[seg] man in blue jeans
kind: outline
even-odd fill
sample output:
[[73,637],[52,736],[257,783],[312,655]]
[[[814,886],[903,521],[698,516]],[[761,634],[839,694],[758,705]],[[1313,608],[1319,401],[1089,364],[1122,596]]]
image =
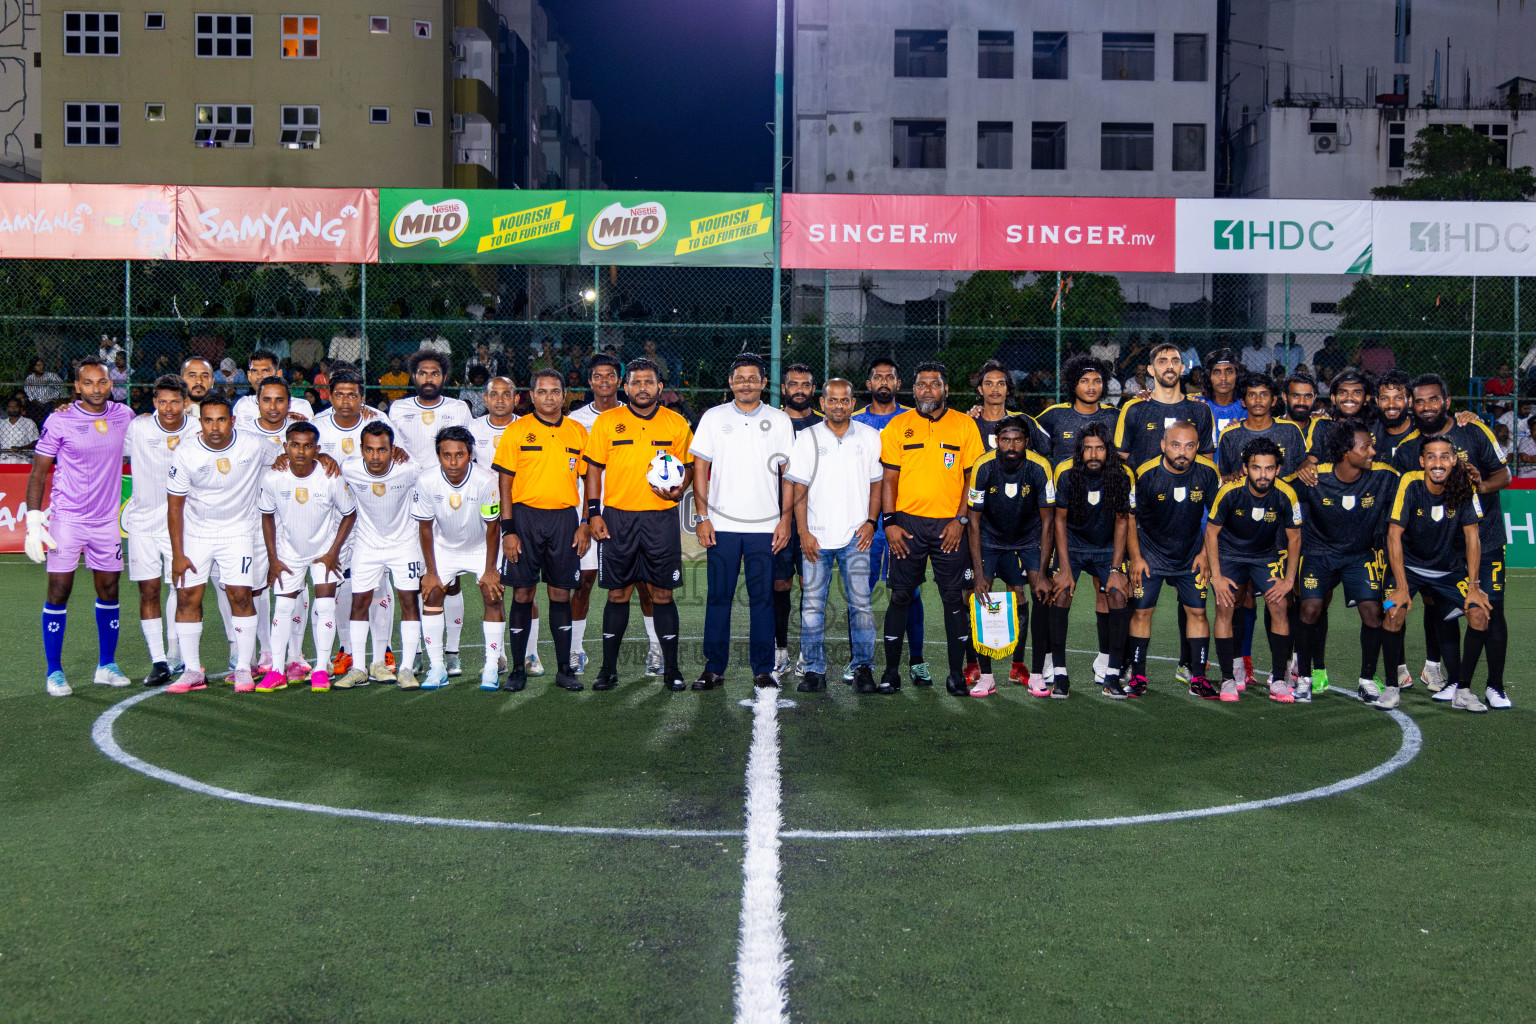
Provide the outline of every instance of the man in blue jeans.
[[744,568],[749,599],[749,652],[755,687],[774,686],[774,557],[788,542],[792,525],[790,485],[783,478],[783,467],[793,446],[794,432],[788,416],[760,400],[768,375],[760,357],[747,353],[734,360],[727,377],[735,400],[707,410],[700,419],[689,450],[695,459],[696,537],[707,553],[707,594],[704,649],[706,664],[693,689],[708,690],[720,686],[730,658],[731,614],[739,575]]
[[821,401],[824,420],[798,433],[784,477],[792,484],[794,515],[802,553],[801,647],[806,671],[797,689],[805,693],[826,690],[825,610],[833,573],[840,570],[847,605],[854,688],[858,693],[874,693],[877,687],[872,673],[875,627],[870,595],[869,554],[880,512],[881,492],[880,434],[871,427],[852,421],[854,394],[852,383],[837,377],[826,382]]

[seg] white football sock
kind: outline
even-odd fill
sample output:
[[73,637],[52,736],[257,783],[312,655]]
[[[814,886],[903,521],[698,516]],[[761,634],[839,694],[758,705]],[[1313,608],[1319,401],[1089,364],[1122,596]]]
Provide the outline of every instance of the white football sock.
[[166,651],[168,660],[173,661],[180,660],[180,637],[175,625],[177,602],[177,591],[173,588],[169,588],[164,619],[166,626]]
[[485,648],[485,665],[497,665],[504,649],[505,622],[482,621],[482,625]]
[[317,598],[312,603],[312,626],[316,649],[315,669],[329,672],[332,644],[336,633],[336,618],[337,602],[335,598]]
[[164,621],[160,618],[140,620],[141,629],[145,638],[150,659],[152,665],[166,660],[163,635]]
[[[383,663],[385,648],[389,646],[393,631],[393,597],[387,590],[382,592],[376,590],[373,596],[369,616],[370,632],[372,641],[373,663]],[[358,658],[358,652],[353,651],[354,659]]]
[[444,632],[446,612],[431,613],[423,612],[421,623],[422,634],[425,642],[430,666],[433,670],[445,667],[444,640]]
[[[297,604],[291,618],[291,632],[288,648],[288,659],[295,661],[304,661],[303,644],[306,628],[309,622],[312,607],[310,593],[307,587],[300,591],[297,600]],[[317,650],[316,657],[329,660],[329,651],[322,655]]]
[[460,644],[465,612],[465,597],[461,590],[458,594],[445,596],[443,614],[445,620],[443,633],[443,646],[446,651],[458,652]]
[[270,653],[272,649],[271,608],[271,603],[268,597],[268,591],[252,596],[256,622],[256,637],[262,652]]
[[[335,599],[337,608],[347,611],[350,617],[352,597],[352,588],[350,579],[344,579],[337,589],[337,594]],[[351,653],[351,646],[350,629],[339,631],[338,639],[342,650]],[[329,657],[330,652],[317,652],[317,657]]]
[[215,586],[216,599],[227,639],[232,645],[236,642],[231,606],[225,589],[221,586]]
[[250,615],[252,616],[232,616],[232,622],[236,631],[237,659],[237,669],[244,670],[251,666],[257,641],[258,624],[262,616]]
[[271,643],[272,666],[274,671],[285,672],[286,666],[285,660],[292,631],[290,619],[297,604],[297,598],[280,596],[275,598],[272,616]]
[[418,620],[401,620],[401,646],[400,655],[397,661],[397,670],[414,666],[415,658],[422,634],[422,623]]
[[203,629],[202,621],[196,622],[176,622],[175,627],[180,643],[182,656],[187,670],[203,670],[203,665],[200,655],[200,640]]
[[583,652],[584,635],[586,626],[586,618],[572,621],[571,638],[571,653],[574,658]]
[[350,645],[354,660],[353,667],[359,669],[366,670],[369,666],[366,661],[367,643],[370,626],[368,619],[349,620],[348,632]]
[[539,627],[540,621],[537,615],[537,604],[535,600],[534,607],[534,617],[530,620],[528,646],[527,651],[528,655],[536,655],[539,635]]
[[653,616],[643,616],[644,627],[651,645],[659,645],[659,637],[657,633]]

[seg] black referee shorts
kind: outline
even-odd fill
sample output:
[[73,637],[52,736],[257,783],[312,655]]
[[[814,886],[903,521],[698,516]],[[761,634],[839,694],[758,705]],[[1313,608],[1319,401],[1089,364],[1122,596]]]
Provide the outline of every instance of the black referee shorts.
[[892,514],[891,522],[907,531],[907,555],[903,559],[890,552],[887,585],[894,593],[904,590],[914,594],[925,581],[927,563],[932,562],[934,580],[942,595],[967,590],[973,585],[974,575],[965,536],[954,551],[946,553],[941,550],[941,534],[947,524],[954,521],[953,517],[929,518],[898,512]]
[[642,582],[657,588],[671,590],[681,586],[682,551],[681,546],[681,530],[677,509],[632,511],[609,507],[602,512],[611,538],[598,543],[598,585],[605,589],[620,589]]
[[548,510],[517,503],[512,508],[513,529],[521,544],[521,555],[515,563],[502,559],[502,585],[513,587],[534,587],[542,580],[548,586],[570,589],[579,585],[580,559],[572,542],[580,522],[576,508]]

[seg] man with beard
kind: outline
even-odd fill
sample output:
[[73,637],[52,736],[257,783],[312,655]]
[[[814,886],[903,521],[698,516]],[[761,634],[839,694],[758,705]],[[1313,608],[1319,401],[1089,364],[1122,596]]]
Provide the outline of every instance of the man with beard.
[[1212,410],[1215,434],[1218,438],[1227,427],[1243,418],[1246,410],[1238,387],[1240,368],[1236,355],[1226,347],[1215,351],[1206,359],[1207,376],[1203,390],[1203,400]]
[[[1400,444],[1393,461],[1398,470],[1411,471],[1418,463],[1424,438],[1443,433],[1455,447],[1457,458],[1465,463],[1482,504],[1483,516],[1479,529],[1481,564],[1471,577],[1482,582],[1491,604],[1489,629],[1486,643],[1489,673],[1487,687],[1488,704],[1499,710],[1511,706],[1505,690],[1504,673],[1508,647],[1508,630],[1504,607],[1504,554],[1505,528],[1499,492],[1509,484],[1511,477],[1504,452],[1486,426],[1479,421],[1462,425],[1452,420],[1446,384],[1438,375],[1426,374],[1411,381],[1412,413],[1420,436]],[[1454,700],[1456,687],[1439,663],[1426,662],[1423,677],[1438,701]],[[1441,649],[1447,657],[1451,651],[1444,646],[1448,633],[1441,631]]]
[[1394,462],[1398,447],[1417,436],[1417,429],[1411,413],[1410,377],[1402,371],[1394,369],[1386,372],[1376,381],[1375,404],[1378,416],[1377,428],[1374,433],[1374,443],[1379,457],[1388,462]]
[[1304,438],[1311,428],[1315,415],[1314,411],[1317,400],[1317,383],[1313,377],[1303,372],[1295,372],[1281,379],[1286,416],[1299,427]]
[[[879,433],[898,415],[908,410],[896,400],[902,385],[897,365],[889,358],[877,358],[870,365],[866,381],[869,403],[853,414],[853,421],[868,425]],[[910,670],[914,679],[932,683],[931,674],[923,659],[924,609],[920,591],[912,600],[906,632],[910,654]],[[890,555],[883,529],[876,529],[870,552],[870,590],[877,584],[887,580],[890,566]],[[845,681],[852,681],[852,664],[844,674]]]
[[[517,398],[515,382],[509,377],[498,375],[488,379],[482,396],[487,414],[474,418],[468,428],[475,441],[474,461],[477,466],[494,475],[496,453],[504,432],[518,418],[513,411]],[[452,620],[445,615],[444,639],[446,669],[450,677],[462,676],[462,665],[459,653],[463,624],[462,616]],[[528,633],[527,655],[523,665],[524,674],[535,676],[544,674],[537,652],[539,629],[538,607],[534,602]],[[445,593],[446,599],[461,594],[458,580],[453,580]],[[499,650],[505,650],[503,637],[497,641]],[[557,672],[564,670],[557,665]]]
[[[964,656],[971,639],[963,602],[973,574],[962,546],[967,525],[966,476],[983,452],[979,431],[970,416],[948,408],[947,369],[940,363],[930,362],[919,365],[914,390],[916,408],[895,417],[882,432],[883,500],[885,533],[892,558],[889,583],[891,596],[884,624],[886,667],[879,684],[880,693],[891,693],[900,687],[899,662],[912,599],[925,580],[927,562],[931,562],[943,605],[949,670],[945,686],[951,695],[968,694],[963,676]],[[914,685],[931,685],[932,681],[914,674]]]
[[1335,376],[1330,384],[1331,411],[1328,417],[1312,420],[1306,429],[1307,455],[1298,469],[1298,479],[1306,486],[1315,486],[1317,467],[1328,451],[1329,437],[1338,424],[1347,419],[1359,419],[1368,423],[1370,415],[1368,397],[1370,389],[1368,378],[1358,370],[1348,369]]
[[[731,621],[738,577],[745,567],[749,612],[749,656],[755,685],[764,686],[779,680],[788,667],[787,653],[773,650],[777,615],[776,564],[792,530],[792,485],[784,479],[783,468],[793,444],[794,432],[788,415],[761,402],[768,369],[756,354],[744,354],[734,359],[727,377],[735,401],[708,409],[700,419],[689,450],[694,459],[695,534],[707,557],[707,589],[704,648],[705,666],[694,688],[706,691],[722,684],[729,661],[732,636]],[[802,395],[809,372],[791,366],[784,373],[797,376],[796,396]],[[782,591],[786,619],[789,593]]]
[[1147,399],[1133,398],[1122,405],[1116,427],[1115,444],[1122,458],[1134,467],[1159,457],[1164,432],[1179,422],[1189,423],[1196,430],[1198,454],[1209,455],[1215,452],[1212,408],[1202,401],[1191,399],[1184,393],[1181,383],[1184,367],[1177,345],[1165,342],[1153,347],[1149,356],[1148,371],[1153,381],[1152,393]]
[[[608,591],[603,620],[603,660],[593,690],[610,690],[618,685],[618,658],[629,618],[629,599],[636,583],[650,584],[663,656],[663,681],[668,690],[679,691],[687,688],[677,664],[679,621],[672,590],[681,585],[682,557],[677,505],[692,481],[691,431],[682,416],[658,405],[662,382],[657,365],[641,357],[628,363],[625,389],[630,402],[600,414],[594,422],[586,447],[585,504],[591,537],[600,543],[598,584]],[[685,464],[683,480],[669,492],[659,491],[647,479],[652,456],[665,450]]]
[[1203,543],[1204,521],[1219,488],[1219,476],[1213,462],[1198,454],[1201,445],[1197,428],[1188,422],[1176,422],[1163,433],[1161,457],[1144,463],[1136,470],[1136,500],[1128,533],[1133,614],[1130,628],[1133,670],[1138,679],[1144,678],[1152,622],[1161,587],[1165,581],[1176,588],[1179,606],[1185,610],[1187,625],[1181,632],[1181,640],[1189,640],[1191,669],[1190,694],[1205,699],[1219,699],[1219,692],[1205,677],[1209,656],[1209,627],[1206,611],[1207,558]]
[[[247,363],[247,380],[253,384],[275,376],[281,379],[278,357],[271,352],[259,349],[251,353]],[[247,429],[261,414],[259,396],[255,393],[237,399],[234,411],[235,422],[238,429]],[[286,418],[295,421],[313,420],[315,414],[311,405],[305,398],[292,398]]]
[[[980,600],[989,602],[992,581],[999,578],[1014,593],[1021,615],[1027,619],[1030,591],[1034,591],[1037,617],[1046,611],[1051,588],[1042,570],[1042,548],[1048,561],[1053,542],[1053,474],[1048,461],[1028,448],[1030,427],[1022,416],[1005,418],[996,427],[996,449],[982,456],[972,469],[968,494],[969,522],[967,531],[975,591]],[[990,657],[981,656],[975,678],[966,670],[970,696],[989,696],[996,692]],[[1050,609],[1049,636],[1058,665],[1065,665],[1066,609]],[[1022,641],[1015,646],[1010,678],[1024,674]]]
[[197,356],[190,356],[181,362],[181,375],[187,389],[188,405],[187,414],[196,420],[199,416],[198,403],[208,394],[214,383],[212,366],[207,360]]
[[[792,582],[801,570],[802,560],[799,536],[790,520],[788,534],[788,542],[774,553],[772,594],[775,649],[773,671],[776,678],[782,678],[790,669],[788,650],[788,627],[790,615]],[[796,435],[822,421],[822,417],[812,409],[815,392],[813,371],[804,364],[797,363],[784,368],[781,389],[785,404],[784,409]],[[804,675],[804,660],[803,650],[798,660],[797,671]],[[790,516],[791,510],[786,500],[783,515]],[[779,451],[787,460],[788,452],[786,448]],[[793,493],[786,485],[786,498]]]
[[1298,573],[1302,510],[1297,494],[1279,476],[1284,456],[1275,442],[1261,435],[1248,441],[1242,452],[1243,481],[1226,483],[1216,495],[1206,533],[1206,552],[1217,603],[1216,651],[1222,677],[1220,699],[1225,702],[1237,702],[1239,691],[1234,665],[1237,650],[1233,634],[1234,614],[1244,611],[1248,596],[1258,593],[1266,602],[1266,624],[1271,653],[1270,698],[1282,703],[1295,702],[1286,674],[1291,651],[1287,611]]
[[[1457,651],[1455,618],[1464,612],[1469,622],[1465,651],[1452,667],[1452,708],[1481,713],[1488,709],[1472,691],[1472,676],[1486,639],[1492,604],[1480,585],[1482,508],[1473,476],[1474,466],[1459,459],[1455,442],[1443,434],[1433,434],[1419,444],[1420,470],[1404,473],[1392,504],[1387,549],[1394,579],[1386,625],[1386,648],[1389,664],[1403,659],[1403,629],[1413,595],[1426,590],[1437,598],[1424,615],[1441,630],[1447,652]],[[1390,710],[1400,704],[1400,686],[1387,686],[1375,706]],[[1490,683],[1487,695],[1491,702],[1498,690]]]
[[[1085,570],[1097,579],[1096,610],[1101,650],[1108,651],[1102,693],[1113,700],[1141,696],[1145,691],[1145,677],[1125,681],[1123,659],[1128,634],[1130,585],[1126,572],[1127,537],[1136,498],[1134,474],[1125,466],[1113,444],[1113,428],[1107,423],[1093,421],[1078,431],[1073,457],[1059,464],[1055,471],[1055,569],[1051,578],[1054,606],[1065,613],[1071,606],[1078,577]],[[1031,693],[1041,697],[1053,691],[1048,686],[1031,686]]]
[[1342,584],[1347,604],[1358,609],[1361,620],[1361,667],[1357,691],[1362,700],[1374,700],[1381,694],[1374,680],[1382,639],[1382,591],[1384,567],[1379,562],[1378,549],[1399,477],[1395,469],[1376,461],[1371,428],[1360,419],[1343,419],[1329,431],[1325,461],[1315,466],[1314,484],[1301,483],[1296,489],[1303,503],[1303,553],[1300,565],[1301,586],[1298,681],[1294,697],[1309,702],[1314,692],[1314,660],[1319,646],[1316,628],[1333,589]]

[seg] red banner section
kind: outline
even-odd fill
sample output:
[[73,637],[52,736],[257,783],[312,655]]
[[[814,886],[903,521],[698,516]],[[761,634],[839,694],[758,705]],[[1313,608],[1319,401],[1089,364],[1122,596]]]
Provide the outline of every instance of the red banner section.
[[[30,464],[0,464],[0,553],[18,553],[23,551],[26,532],[26,488],[31,469]],[[45,484],[44,505],[46,509],[51,493],[52,477],[51,472]]]
[[929,195],[784,194],[782,265],[791,268],[969,270],[978,268],[978,197]]
[[55,184],[11,184],[0,187],[0,258],[159,259],[175,258],[175,187],[162,186]]
[[979,197],[979,268],[1000,270],[1141,271],[1173,272],[1175,264],[1175,199],[1160,198],[984,197]]
[[378,191],[369,189],[198,187],[177,188],[177,258],[183,260],[265,262],[378,262]]

